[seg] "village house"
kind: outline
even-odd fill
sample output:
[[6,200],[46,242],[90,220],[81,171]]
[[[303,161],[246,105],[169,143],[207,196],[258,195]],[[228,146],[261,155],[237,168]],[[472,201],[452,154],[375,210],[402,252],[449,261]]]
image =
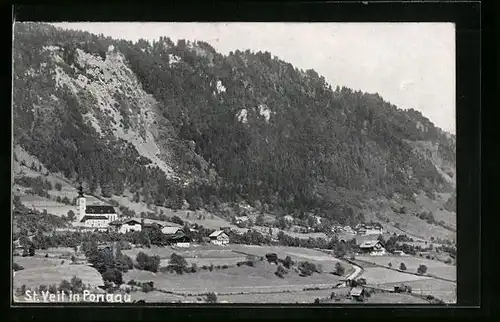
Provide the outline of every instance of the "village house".
[[218,230],[219,231],[214,231],[213,233],[209,235],[210,240],[212,244],[221,245],[225,245],[229,243],[229,237],[224,231]]
[[246,216],[236,216],[235,219],[236,224],[246,224],[248,222],[249,218]]
[[385,255],[386,251],[384,247],[380,241],[376,240],[371,240],[373,241],[366,241],[364,242],[360,245],[359,246],[361,253],[366,254],[368,254],[372,256],[378,256]]
[[294,216],[293,218],[291,215],[286,215],[282,218],[285,218],[283,219],[289,222],[292,222],[293,224],[294,220]]
[[110,230],[121,233],[125,233],[133,231],[140,231],[142,230],[142,226],[140,222],[134,219],[127,219],[125,220],[119,220],[109,223],[110,229]]
[[383,228],[381,224],[378,223],[374,225],[366,225],[364,224],[356,226],[356,233],[359,235],[376,235],[383,234]]
[[168,241],[168,244],[179,247],[190,247],[190,238],[187,236],[185,234],[180,227],[162,227],[162,232],[166,237]]
[[362,301],[364,297],[364,293],[365,291],[363,287],[354,287],[350,289],[349,296],[359,301]]
[[78,196],[76,201],[77,207],[77,221],[81,227],[92,229],[107,230],[110,222],[116,221],[118,217],[114,207],[107,205],[86,205],[86,199],[83,193],[83,189],[80,185]]

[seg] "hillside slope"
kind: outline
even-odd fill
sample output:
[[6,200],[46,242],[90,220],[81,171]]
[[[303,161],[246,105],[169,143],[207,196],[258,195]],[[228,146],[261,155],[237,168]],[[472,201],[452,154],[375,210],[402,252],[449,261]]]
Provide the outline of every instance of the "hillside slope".
[[15,25],[14,48],[14,141],[39,160],[51,172],[59,172],[72,183],[84,182],[90,192],[106,197],[121,196],[126,190],[157,206],[179,208],[185,198],[194,209],[205,207],[216,213],[221,204],[246,201],[260,210],[278,216],[288,213],[314,212],[326,218],[343,223],[355,223],[375,215],[369,210],[382,201],[386,207],[399,195],[404,202],[416,203],[415,196],[424,194],[432,199],[439,193],[449,193],[455,190],[455,138],[436,127],[420,113],[413,110],[404,111],[385,101],[377,94],[368,94],[338,86],[334,89],[313,70],[302,71],[267,52],[235,51],[226,56],[219,54],[207,43],[180,40],[176,45],[164,36],[151,44],[142,40],[135,43],[98,36],[82,32],[61,30],[45,24],[20,23]]

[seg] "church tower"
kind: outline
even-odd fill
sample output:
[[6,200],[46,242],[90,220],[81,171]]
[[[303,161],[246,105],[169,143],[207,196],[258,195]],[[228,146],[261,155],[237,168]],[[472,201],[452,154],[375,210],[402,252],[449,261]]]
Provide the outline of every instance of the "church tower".
[[79,190],[78,195],[76,202],[77,208],[77,214],[78,222],[85,216],[86,204],[86,199],[83,193],[83,188],[80,184],[80,187],[77,189]]

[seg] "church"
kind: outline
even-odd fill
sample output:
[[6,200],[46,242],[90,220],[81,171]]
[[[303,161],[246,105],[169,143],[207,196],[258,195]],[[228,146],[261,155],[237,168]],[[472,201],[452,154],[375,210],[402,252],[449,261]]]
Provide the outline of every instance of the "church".
[[113,206],[105,205],[87,205],[82,186],[80,186],[78,196],[76,201],[77,209],[77,221],[79,225],[88,228],[103,229],[107,229],[110,222],[117,220],[118,216]]

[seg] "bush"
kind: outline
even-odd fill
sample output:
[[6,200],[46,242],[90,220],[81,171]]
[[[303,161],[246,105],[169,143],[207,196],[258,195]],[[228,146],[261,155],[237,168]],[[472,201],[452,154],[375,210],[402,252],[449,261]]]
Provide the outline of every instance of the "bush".
[[197,263],[192,263],[190,270],[191,273],[196,273],[198,269],[197,265],[195,264]]
[[405,270],[407,269],[406,265],[403,263],[401,263],[399,269],[404,271]]
[[143,283],[141,286],[141,291],[145,293],[147,293],[154,290],[154,288],[152,284],[152,282],[148,282],[150,283]]
[[208,303],[216,303],[217,301],[217,297],[215,293],[211,292],[212,293],[207,293],[206,296],[205,301]]
[[44,257],[47,258],[49,257],[47,253],[46,253]]
[[132,279],[133,280],[130,280],[127,284],[132,286],[137,285],[137,282],[136,281]]
[[16,271],[23,270],[24,268],[24,267],[14,262],[12,266],[13,270]]
[[212,272],[214,268],[214,266],[212,263],[209,267],[209,271]]
[[55,188],[57,191],[61,191],[62,189],[62,184],[58,182],[56,183],[55,184]]
[[224,265],[223,264],[222,269],[227,269],[228,267],[228,265]]
[[422,275],[426,273],[427,271],[427,266],[425,265],[419,265],[418,270],[417,268],[417,273]]
[[39,293],[46,292],[48,289],[47,285],[42,284],[42,285],[39,286],[38,291]]
[[300,262],[299,265],[300,275],[303,276],[309,276],[313,274],[315,272],[317,272],[316,264],[305,261],[304,262]]
[[320,302],[319,298],[317,298],[314,300],[314,304],[320,304]]
[[392,267],[392,263],[390,261],[388,264],[389,267]]

